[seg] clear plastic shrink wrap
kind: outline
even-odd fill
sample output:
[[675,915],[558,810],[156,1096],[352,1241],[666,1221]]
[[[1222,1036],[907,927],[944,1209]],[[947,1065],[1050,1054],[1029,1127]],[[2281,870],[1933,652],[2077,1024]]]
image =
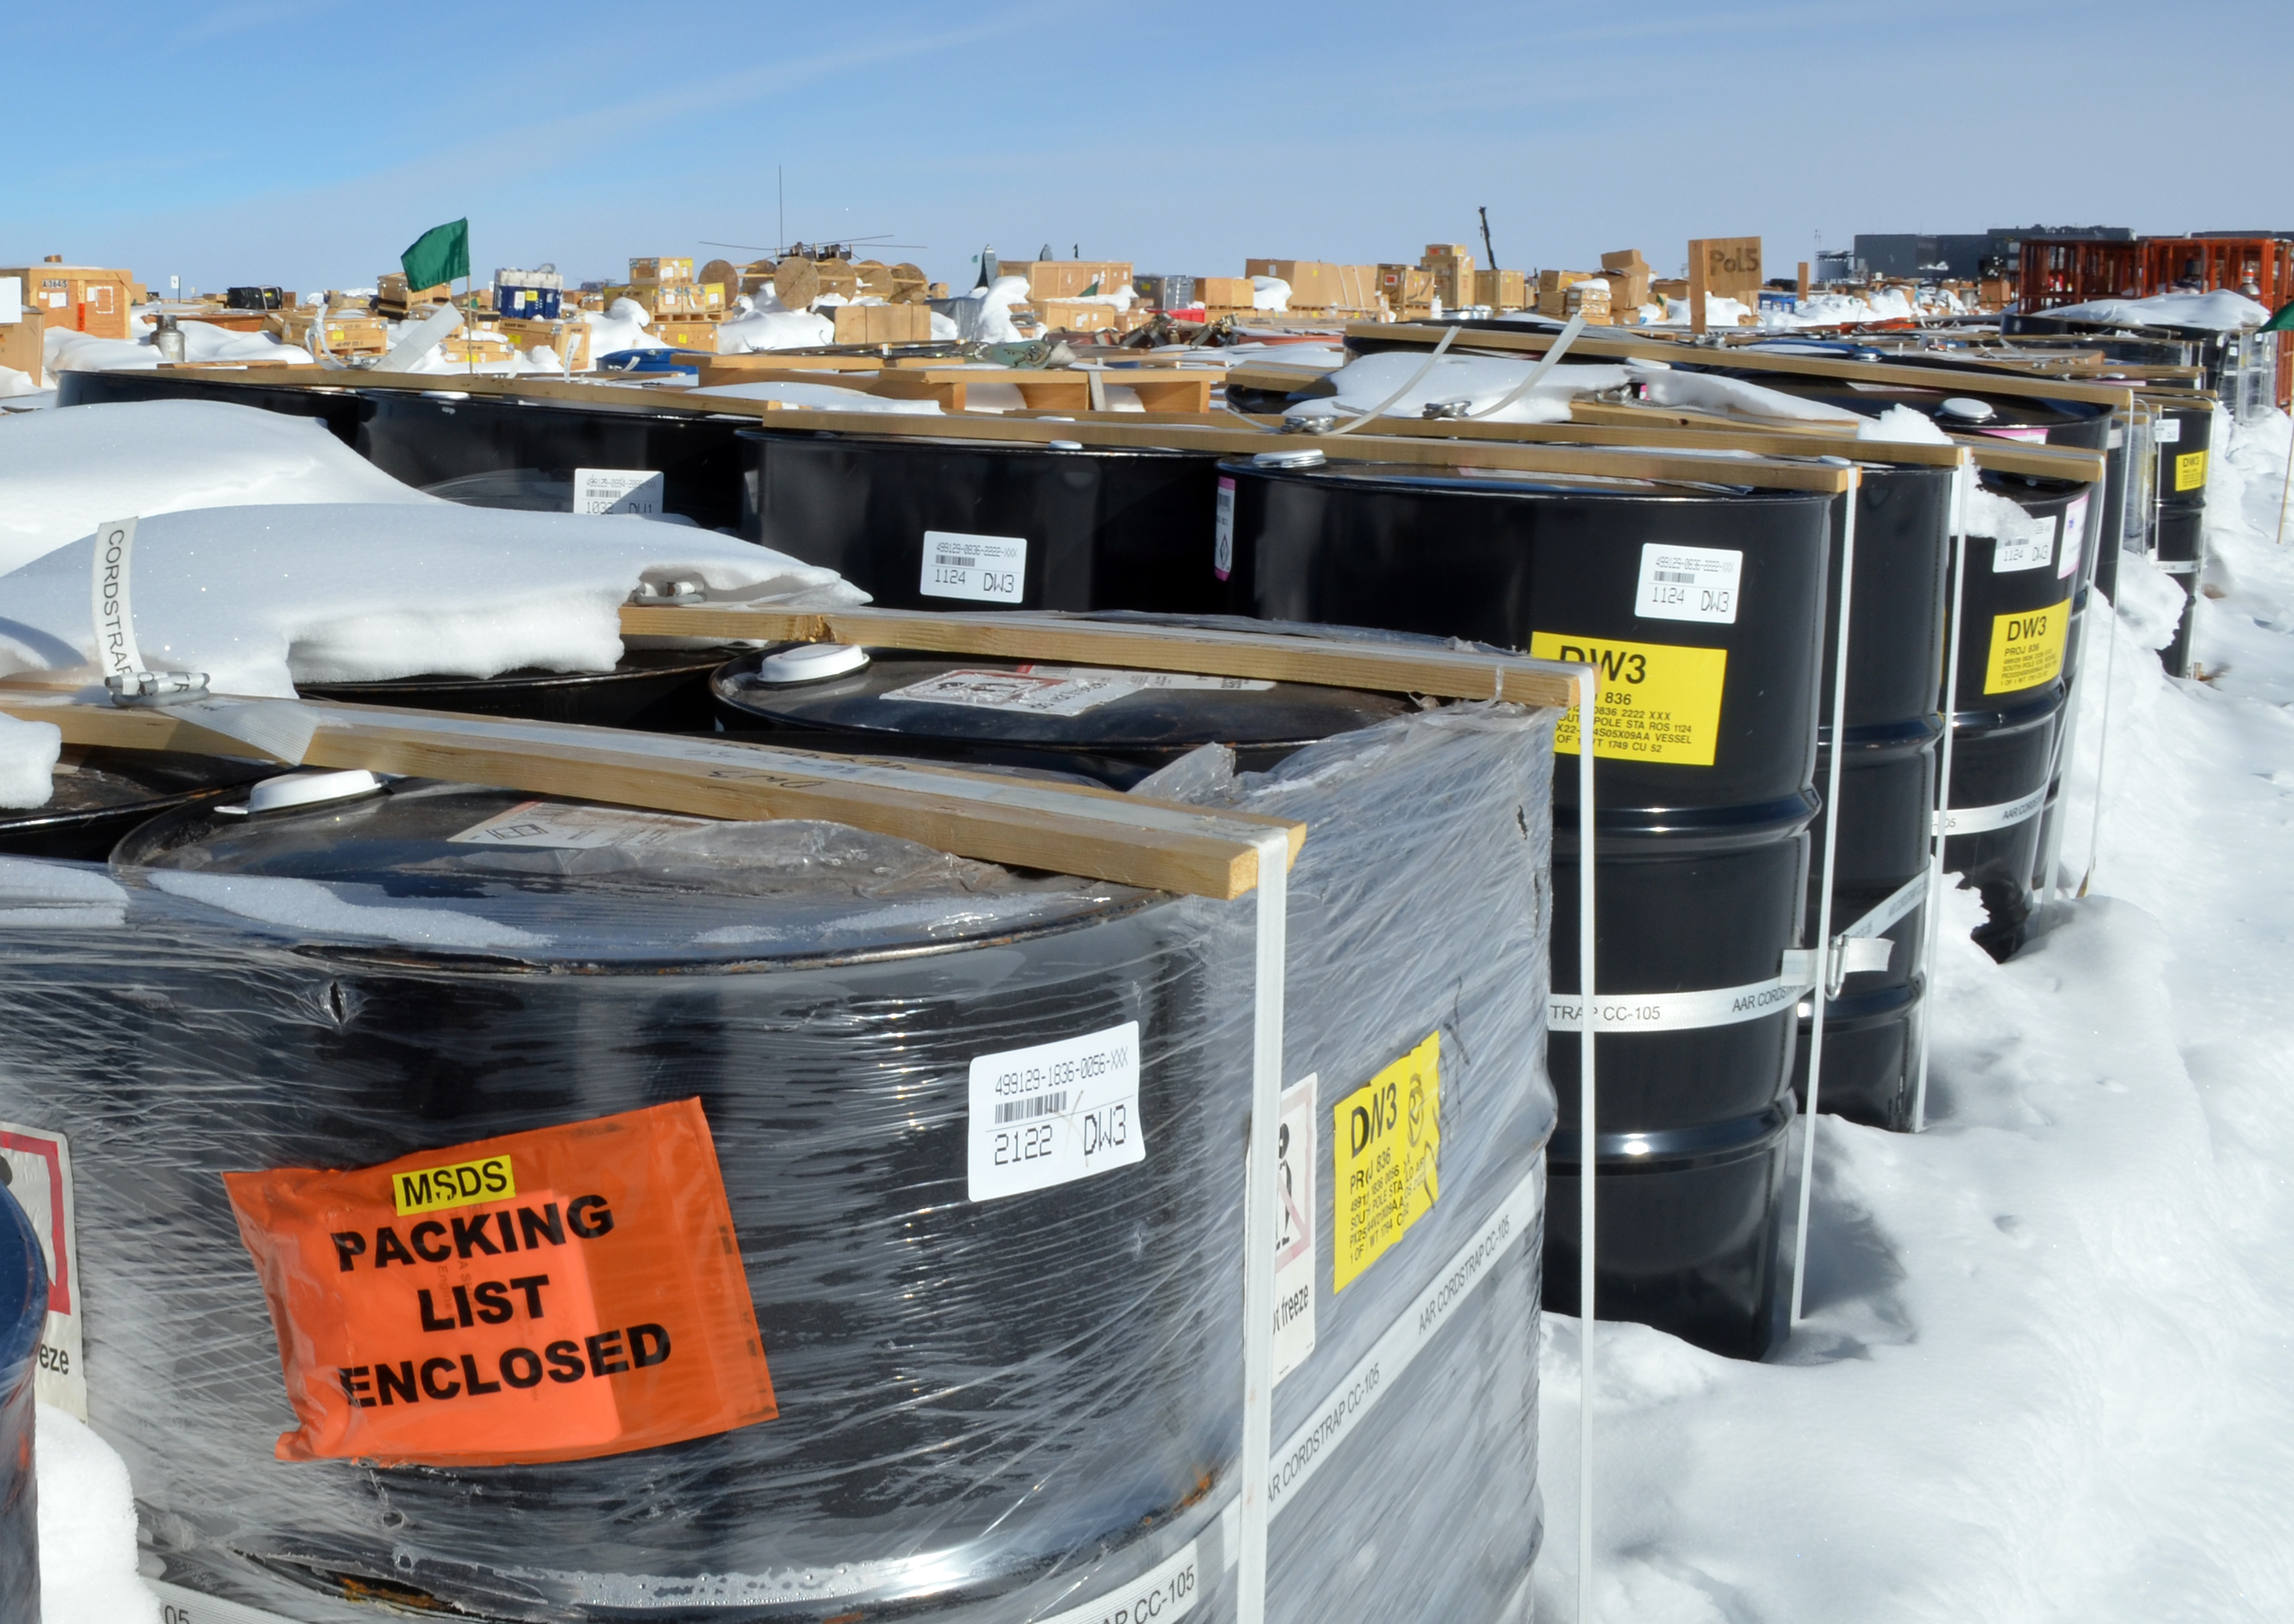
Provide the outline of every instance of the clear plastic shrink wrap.
[[[147,824],[101,870],[0,858],[0,1116],[68,1134],[75,1170],[92,1422],[129,1461],[150,1571],[304,1620],[369,1620],[372,1597],[494,1619],[1094,1620],[1153,1588],[1159,1618],[1230,1616],[1241,1354],[1241,1205],[1249,1099],[1253,908],[999,868],[828,824],[712,824],[409,780],[378,795],[249,816],[192,808]],[[1286,1081],[1318,1074],[1312,1353],[1276,1390],[1275,1440],[1313,1440],[1277,1483],[1271,1611],[1276,1618],[1494,1619],[1519,1601],[1536,1541],[1534,1384],[1538,1171],[1553,1108],[1542,1067],[1551,713],[1458,705],[1310,745],[1268,775],[1197,784],[1192,798],[1308,822],[1291,889]],[[1401,1068],[1421,1087],[1382,1120],[1435,1146],[1422,1200],[1380,1210],[1387,1246],[1334,1294],[1336,1129],[1351,1099]],[[713,1332],[687,1324],[714,1246],[739,1256]],[[631,1269],[673,1208],[687,1255]],[[999,1166],[996,1149],[1049,1120],[1048,1153]],[[660,1128],[678,1154],[615,1149]]]

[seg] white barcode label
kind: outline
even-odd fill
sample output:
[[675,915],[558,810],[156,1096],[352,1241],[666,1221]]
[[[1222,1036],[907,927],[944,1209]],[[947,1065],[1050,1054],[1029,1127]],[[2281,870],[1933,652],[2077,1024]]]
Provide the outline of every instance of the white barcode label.
[[655,471],[576,468],[572,512],[582,515],[630,514],[657,517],[663,510],[665,475]]
[[2152,437],[2155,443],[2160,444],[2178,443],[2181,438],[2183,426],[2181,420],[2170,417],[2161,416],[2153,422]]
[[1134,1020],[1091,1035],[976,1058],[970,1064],[967,1167],[969,1199],[985,1201],[1042,1190],[1144,1161],[1147,1145],[1139,1110],[1139,1027]]
[[887,701],[949,704],[1039,715],[1072,717],[1140,692],[1164,689],[1258,691],[1273,688],[1271,681],[1175,673],[1142,672],[1107,669],[1025,665],[1007,670],[960,670],[945,672],[878,696]]
[[2003,533],[1995,539],[1991,570],[1996,573],[2045,567],[2054,557],[2056,522],[2052,516],[2025,516],[2021,521],[2008,520],[2002,523]]
[[1236,480],[1229,476],[1221,476],[1217,482],[1215,540],[1214,573],[1221,581],[1228,580],[1232,572],[1236,493]]
[[1014,604],[1023,601],[1028,544],[1026,539],[928,531],[923,532],[919,589],[920,595]]
[[1273,1352],[1276,1384],[1309,1360],[1315,1348],[1316,1302],[1315,1187],[1318,1074],[1312,1074],[1282,1092],[1278,1125],[1276,1197],[1278,1202]]
[[2056,573],[2059,578],[2073,576],[2079,568],[2083,558],[2085,536],[2089,506],[2089,496],[2083,494],[2068,504],[2063,516],[2063,532]]
[[449,838],[449,843],[568,849],[655,846],[680,833],[709,826],[709,820],[587,805],[532,800],[524,803]]
[[1739,600],[1743,552],[1736,550],[1689,548],[1670,544],[1645,543],[1642,548],[1639,590],[1633,612],[1637,617],[1734,625]]

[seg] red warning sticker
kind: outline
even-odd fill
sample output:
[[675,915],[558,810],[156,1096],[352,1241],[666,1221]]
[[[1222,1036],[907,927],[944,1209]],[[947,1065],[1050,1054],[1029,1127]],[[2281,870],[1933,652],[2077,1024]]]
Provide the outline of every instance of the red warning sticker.
[[240,1227],[269,1299],[297,1428],[277,1441],[280,1459],[355,1458],[386,1464],[493,1465],[576,1459],[650,1448],[774,1418],[776,1401],[708,1125],[696,1100],[437,1149],[358,1171],[291,1169],[224,1174]]

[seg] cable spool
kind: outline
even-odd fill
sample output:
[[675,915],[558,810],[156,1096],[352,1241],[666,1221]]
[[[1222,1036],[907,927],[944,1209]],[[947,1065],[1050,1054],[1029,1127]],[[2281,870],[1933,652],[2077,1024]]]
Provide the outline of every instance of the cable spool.
[[771,273],[773,290],[784,306],[792,311],[805,311],[825,291],[819,270],[813,261],[792,255],[780,260]]
[[[18,1199],[0,1196],[0,1624],[40,1624],[42,1609],[35,1454],[35,1379],[41,1339],[49,1307],[50,1284],[39,1239]],[[7,1161],[0,1158],[0,1175],[12,1179]]]
[[[138,911],[136,983],[168,1007],[118,1052],[72,1035],[73,1009],[115,1005],[100,967],[49,979],[50,1011],[2,999],[11,1053],[40,1061],[41,1095],[5,1102],[72,1136],[84,1272],[107,1304],[89,1356],[109,1371],[92,1419],[128,1457],[167,1579],[311,1620],[362,1619],[360,1596],[502,1620],[854,1615],[986,1620],[1045,1614],[1141,1572],[1217,1520],[1240,1434],[1241,1141],[1249,1084],[1249,925],[1227,909],[1095,882],[1018,874],[828,824],[717,824],[410,781],[275,812],[187,812],[149,824],[120,846],[113,867]],[[217,1175],[230,1169],[347,1166],[691,1098],[706,1113],[781,1416],[677,1445],[543,1466],[363,1466],[274,1460],[281,1375],[270,1317]],[[972,1063],[1121,1029],[1134,1022],[1141,1159],[1025,1193],[976,1199],[968,1181]],[[312,905],[302,925],[226,918],[200,899],[260,912]],[[213,1267],[156,1269],[152,1247]]]
[[326,386],[303,386],[256,385],[173,371],[147,370],[92,371],[61,372],[58,386],[58,405],[68,406],[187,399],[216,402],[319,419],[342,443],[357,448],[359,428],[367,410],[367,397],[349,389]]
[[697,284],[705,287],[713,283],[721,288],[724,306],[729,308],[733,300],[743,291],[741,272],[730,261],[720,257],[710,260],[703,266],[695,280]]
[[701,414],[483,396],[443,398],[411,391],[375,391],[354,447],[384,472],[423,491],[473,505],[527,510],[578,511],[576,483],[580,471],[658,474],[663,477],[647,511],[713,529],[730,529],[739,517],[740,465],[734,436],[740,423]]
[[[1848,930],[1927,873],[1942,721],[1937,692],[1944,661],[1954,473],[1950,468],[1867,466],[1861,478],[1853,595],[1850,608],[1848,710],[1844,729],[1833,716],[1835,662],[1827,646],[1820,689],[1821,717],[1816,783],[1828,783],[1829,756],[1836,740],[1844,750],[1831,923],[1835,935]],[[1857,1121],[1904,1132],[1911,1126],[1926,907],[1922,897],[1874,938],[1889,944],[1886,969],[1852,972],[1828,1003],[1819,1108]],[[1834,520],[1826,601],[1838,602],[1843,529]],[[1823,874],[1812,866],[1804,930],[1816,939]],[[1808,1018],[1803,1014],[1794,1089],[1805,1108]],[[1820,812],[1810,838],[1821,851],[1826,815]]]
[[102,861],[126,833],[152,817],[180,807],[216,800],[240,785],[277,770],[271,762],[131,750],[67,749],[53,773],[50,800],[40,808],[0,809],[0,854],[78,861]]
[[[1542,985],[1549,912],[1546,723],[1468,705],[1425,709],[1402,696],[1333,688],[940,659],[816,645],[744,655],[715,679],[720,720],[728,735],[762,728],[773,743],[1074,774],[1149,795],[1233,805],[1237,791],[1189,752],[1223,743],[1240,769],[1273,773],[1257,806],[1306,821],[1310,832],[1291,879],[1284,1077],[1320,1079],[1306,1112],[1325,1136],[1348,1125],[1358,1092],[1430,1033],[1438,1055],[1439,1199],[1392,1249],[1356,1277],[1325,1248],[1306,1273],[1278,1279],[1277,1295],[1314,1328],[1313,1351],[1277,1387],[1277,1462],[1324,1468],[1293,1496],[1275,1501],[1268,1617],[1291,1624],[1336,1618],[1495,1620],[1529,1569],[1542,1525],[1533,1501],[1539,1237],[1502,1236],[1500,1270],[1458,1297],[1455,1315],[1365,1419],[1363,1430],[1294,1459],[1282,1442],[1328,1413],[1379,1335],[1420,1312],[1411,1295],[1444,1277],[1537,1165],[1554,1114],[1540,1059],[1543,1006],[1523,989]],[[1338,1235],[1341,1149],[1325,1141],[1284,1165],[1304,1173],[1319,1235]],[[1361,1528],[1386,1531],[1364,1547]]]
[[745,474],[739,533],[805,561],[834,568],[886,608],[1120,610],[1212,613],[1226,608],[1227,589],[1214,569],[1217,496],[1215,454],[1161,449],[1038,445],[793,430],[743,430]]
[[[1600,991],[1611,1020],[1649,1011],[1650,1029],[1607,1031],[1600,1038],[1600,1311],[1652,1323],[1713,1350],[1757,1357],[1774,1336],[1780,1180],[1790,1116],[1795,999],[1784,986],[1784,953],[1801,946],[1810,818],[1828,506],[1821,495],[1486,472],[1442,475],[1392,467],[1274,467],[1256,460],[1221,466],[1234,483],[1233,568],[1241,604],[1265,618],[1371,626],[1469,638],[1602,665],[1610,693],[1639,695],[1631,708],[1611,712],[1599,793]],[[1545,1270],[1547,1307],[1576,1312],[1576,1054],[1563,1043],[1548,1058],[1563,1109],[1550,1158],[1555,1184]],[[1561,1005],[1576,982],[1574,774],[1560,772],[1555,788],[1553,987]]]
[[710,676],[734,650],[722,646],[696,649],[628,649],[610,672],[565,672],[525,668],[484,678],[428,675],[366,682],[298,683],[297,693],[308,698],[674,733],[706,733],[712,728]]

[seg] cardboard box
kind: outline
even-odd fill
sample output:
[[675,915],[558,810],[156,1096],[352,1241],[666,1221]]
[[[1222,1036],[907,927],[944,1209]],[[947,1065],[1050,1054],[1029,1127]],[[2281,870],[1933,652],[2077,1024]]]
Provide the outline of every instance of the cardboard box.
[[1478,302],[1474,296],[1475,261],[1464,245],[1438,244],[1427,246],[1420,264],[1433,277],[1432,296],[1439,296],[1445,307],[1460,307]]
[[1248,277],[1202,277],[1195,280],[1196,295],[1206,309],[1249,309],[1253,307],[1254,287]]
[[1382,263],[1378,268],[1379,290],[1389,305],[1398,312],[1421,310],[1428,306],[1434,295],[1434,274],[1421,267]]
[[694,260],[690,257],[653,256],[630,259],[630,283],[663,285],[692,283],[694,276]]
[[1537,284],[1540,294],[1561,291],[1571,286],[1592,278],[1593,272],[1547,269],[1540,271]]
[[57,259],[27,266],[0,266],[0,276],[20,279],[21,303],[38,312],[43,329],[59,327],[108,338],[128,338],[133,277],[125,270],[66,265]]
[[1538,309],[1542,315],[1563,319],[1582,313],[1590,322],[1607,322],[1611,313],[1608,283],[1599,279],[1580,279],[1562,288],[1540,290]]
[[1651,269],[1638,248],[1625,249],[1601,255],[1601,266],[1604,271],[1628,273],[1651,274]]
[[1474,273],[1474,303],[1502,310],[1524,309],[1530,303],[1525,273],[1519,270],[1480,270]]
[[1340,266],[1325,262],[1307,262],[1275,259],[1250,259],[1246,262],[1246,275],[1274,277],[1287,282],[1291,289],[1288,305],[1293,310],[1339,308],[1344,304]]
[[[931,338],[930,305],[915,304],[845,304],[831,307],[835,344],[891,344],[928,342]],[[1105,311],[1105,306],[1086,306]]]

